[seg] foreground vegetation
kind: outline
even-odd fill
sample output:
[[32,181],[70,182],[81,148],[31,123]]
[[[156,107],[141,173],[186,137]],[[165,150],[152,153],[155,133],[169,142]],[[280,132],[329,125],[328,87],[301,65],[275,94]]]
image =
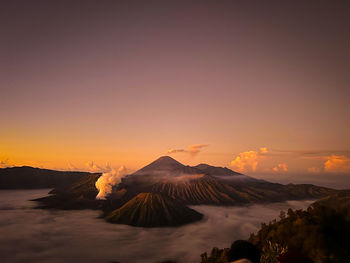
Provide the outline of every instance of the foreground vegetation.
[[[289,209],[287,213],[281,212],[279,221],[274,220],[267,224],[262,224],[261,228],[257,233],[250,236],[249,241],[259,247],[262,252],[261,263],[272,263],[276,262],[276,257],[288,250],[297,250],[308,256],[316,262],[335,263],[348,262],[349,258],[350,244],[349,240],[350,232],[350,191],[343,191],[341,192],[316,202],[311,205],[306,211]],[[201,255],[202,259],[202,263],[227,263],[227,249],[222,249],[214,248],[209,256],[205,253]]]

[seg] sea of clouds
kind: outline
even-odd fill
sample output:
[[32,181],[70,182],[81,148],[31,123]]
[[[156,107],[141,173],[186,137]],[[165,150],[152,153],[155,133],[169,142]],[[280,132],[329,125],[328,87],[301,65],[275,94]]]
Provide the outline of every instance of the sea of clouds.
[[313,201],[292,201],[280,203],[239,207],[191,206],[196,210],[204,214],[205,218],[200,222],[176,228],[155,228],[151,229],[139,228],[123,225],[113,225],[99,218],[99,211],[86,210],[76,211],[46,210],[34,209],[36,204],[27,200],[45,196],[49,190],[1,190],[0,195],[0,249],[1,261],[10,263],[29,262],[38,263],[49,262],[53,263],[72,262],[98,263],[119,262],[135,263],[140,262],[159,262],[170,260],[181,262],[200,262],[200,254],[211,249],[215,246],[220,248],[229,247],[234,240],[248,238],[249,234],[259,229],[261,222],[267,222],[278,217],[281,210],[286,210],[290,207],[295,208],[306,208]]

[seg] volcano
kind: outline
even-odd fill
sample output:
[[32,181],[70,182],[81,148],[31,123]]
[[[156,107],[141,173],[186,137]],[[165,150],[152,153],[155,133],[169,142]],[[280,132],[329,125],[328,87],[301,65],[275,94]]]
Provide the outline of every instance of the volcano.
[[183,205],[182,203],[161,194],[149,193],[140,193],[121,207],[111,212],[106,216],[106,220],[113,223],[128,224],[128,225],[145,227],[166,226],[176,226],[185,224],[202,219],[202,215],[194,210]]
[[174,179],[178,178],[178,179],[185,175],[189,176],[190,175],[198,175],[204,172],[194,167],[184,165],[172,158],[168,156],[163,156],[132,174],[127,176],[124,181],[126,182],[141,183],[147,184],[148,183],[154,183],[155,181],[168,180]]
[[201,164],[194,167],[184,165],[168,156],[164,156],[123,179],[121,184],[117,187],[127,190],[125,192],[129,194],[129,198],[133,197],[140,193],[144,192],[159,193],[163,195],[168,196],[187,205],[238,205],[250,203],[263,202],[280,201],[292,199],[302,199],[318,197],[328,193],[328,189],[311,185],[287,185],[278,184],[256,179],[233,171],[227,168],[211,166],[207,164]]
[[325,197],[338,192],[337,190],[306,184],[292,184],[284,185],[261,180],[245,175],[236,172],[224,167],[218,167],[205,164],[201,164],[193,167],[184,165],[168,156],[163,156],[146,166],[122,179],[120,184],[114,186],[112,192],[105,201],[95,200],[97,192],[95,186],[98,176],[93,177],[89,175],[73,185],[53,191],[54,195],[38,200],[44,203],[44,208],[61,208],[68,209],[87,208],[102,209],[106,218],[109,222],[148,227],[181,225],[199,220],[199,214],[186,206],[193,205],[209,205],[226,206],[274,202],[290,200],[315,199]]

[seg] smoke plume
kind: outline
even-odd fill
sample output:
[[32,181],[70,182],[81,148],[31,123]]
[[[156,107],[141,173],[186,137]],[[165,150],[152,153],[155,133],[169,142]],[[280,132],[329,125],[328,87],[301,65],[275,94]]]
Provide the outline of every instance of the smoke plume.
[[110,169],[110,171],[108,172],[103,173],[96,182],[95,185],[99,192],[95,199],[98,199],[105,200],[107,195],[111,193],[113,186],[114,186],[118,185],[121,181],[122,178],[127,174],[127,170],[125,166],[121,166],[117,171],[114,169]]

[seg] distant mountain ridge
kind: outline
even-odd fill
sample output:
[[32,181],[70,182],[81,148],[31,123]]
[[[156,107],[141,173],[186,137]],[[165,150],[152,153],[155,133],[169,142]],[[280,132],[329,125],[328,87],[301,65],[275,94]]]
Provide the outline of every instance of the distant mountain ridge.
[[76,182],[82,178],[87,175],[94,175],[88,172],[68,171],[59,171],[47,169],[37,168],[32,167],[28,166],[21,166],[23,167],[18,167],[0,168],[0,189],[31,189],[50,188],[61,187],[65,185],[69,185]]
[[214,174],[217,176],[231,176],[242,175],[242,174],[231,170],[226,167],[219,167],[213,166],[206,164],[203,163],[193,167],[196,168],[206,173],[210,174]]

